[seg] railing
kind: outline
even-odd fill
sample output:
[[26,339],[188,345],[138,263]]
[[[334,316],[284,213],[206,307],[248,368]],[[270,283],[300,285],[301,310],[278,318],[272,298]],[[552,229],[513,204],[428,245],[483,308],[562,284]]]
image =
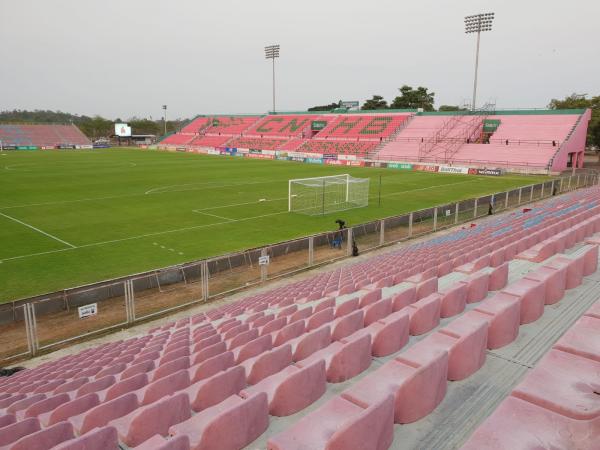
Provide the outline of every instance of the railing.
[[[332,247],[335,232],[327,232],[245,251],[187,263],[22,300],[0,305],[0,365],[66,346],[71,343],[133,325],[176,310],[203,303],[275,279],[349,257],[352,253],[351,241],[355,241],[360,251],[364,252],[454,226],[487,215],[490,201],[498,212],[576,189],[598,184],[598,173],[585,172],[507,191],[432,207],[397,216],[385,218],[354,226],[346,230],[340,247]],[[97,314],[83,319],[79,317],[79,307],[97,304]],[[269,256],[268,265],[260,265],[259,257]]]

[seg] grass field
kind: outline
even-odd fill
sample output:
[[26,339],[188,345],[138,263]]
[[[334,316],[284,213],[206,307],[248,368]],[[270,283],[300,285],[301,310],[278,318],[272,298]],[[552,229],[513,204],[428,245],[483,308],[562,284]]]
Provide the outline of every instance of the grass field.
[[[335,228],[334,220],[340,217],[353,224],[457,200],[500,191],[537,182],[544,177],[485,177],[435,174],[384,169],[336,167],[297,163],[125,149],[3,152],[0,156],[0,302],[7,301],[228,252],[259,246]],[[337,174],[342,173],[371,178],[370,207],[318,217],[312,217],[287,212],[287,179]],[[382,179],[381,207],[377,203],[379,175]]]

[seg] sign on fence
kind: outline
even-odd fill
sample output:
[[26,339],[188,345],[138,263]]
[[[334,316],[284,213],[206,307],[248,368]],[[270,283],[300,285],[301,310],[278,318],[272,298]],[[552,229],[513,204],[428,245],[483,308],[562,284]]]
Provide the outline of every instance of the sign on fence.
[[500,169],[477,169],[477,175],[497,176],[501,176],[502,174],[502,170]]
[[269,255],[265,255],[267,256],[260,256],[258,260],[259,265],[268,265],[270,261],[270,259]]
[[78,310],[79,318],[82,319],[88,317],[97,315],[97,303],[92,303],[94,304],[90,304],[79,307]]

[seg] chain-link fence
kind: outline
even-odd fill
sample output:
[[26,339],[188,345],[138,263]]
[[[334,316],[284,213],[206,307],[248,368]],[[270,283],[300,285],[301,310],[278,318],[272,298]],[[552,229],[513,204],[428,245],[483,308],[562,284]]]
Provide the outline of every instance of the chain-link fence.
[[583,173],[565,176],[531,186],[441,205],[354,226],[350,228],[323,233],[259,248],[189,263],[84,287],[67,290],[44,296],[0,306],[0,364],[59,347],[76,340],[133,324],[178,309],[228,294],[262,282],[351,256],[354,242],[361,253],[379,247],[454,226],[493,213],[598,183],[598,174]]

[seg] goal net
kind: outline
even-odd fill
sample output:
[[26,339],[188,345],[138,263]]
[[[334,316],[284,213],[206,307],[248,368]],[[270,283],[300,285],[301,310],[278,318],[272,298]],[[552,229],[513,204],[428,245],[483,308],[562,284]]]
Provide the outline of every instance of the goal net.
[[347,174],[339,175],[289,180],[289,188],[288,211],[311,215],[321,215],[355,208],[368,207],[370,178],[354,178]]

